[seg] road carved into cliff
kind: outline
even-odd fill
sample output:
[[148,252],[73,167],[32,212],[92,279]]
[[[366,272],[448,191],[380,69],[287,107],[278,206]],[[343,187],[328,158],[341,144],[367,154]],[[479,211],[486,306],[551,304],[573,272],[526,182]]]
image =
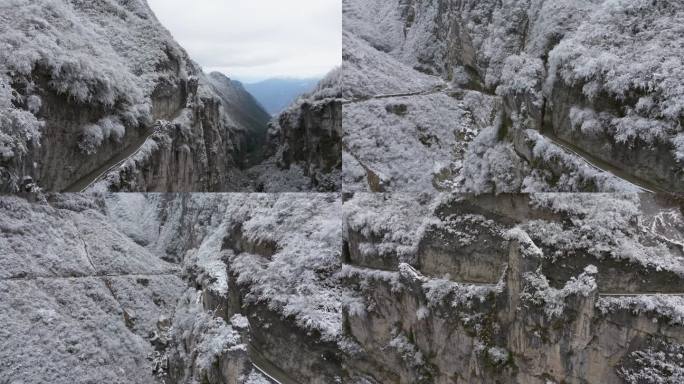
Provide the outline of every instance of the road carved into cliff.
[[95,170],[80,179],[62,191],[69,193],[76,192],[80,193],[85,191],[105,176],[110,172],[119,167],[128,160],[136,155],[147,141],[156,131],[156,126],[152,126],[144,131],[142,135],[122,151],[113,157]]
[[619,179],[635,186],[643,192],[656,193],[666,193],[669,192],[648,181],[632,175],[596,157],[576,146],[561,139],[552,133],[546,130],[540,133],[540,134],[564,151],[580,158],[589,166],[601,172],[609,173]]
[[48,280],[74,280],[98,278],[112,278],[123,277],[144,278],[149,277],[172,276],[179,276],[175,273],[164,272],[166,273],[131,274],[124,273],[120,274],[111,273],[111,274],[104,273],[91,275],[73,276],[21,276],[4,278],[0,278],[0,281],[25,281]]
[[248,346],[248,353],[253,366],[255,368],[273,383],[278,384],[301,384],[293,379],[267,359],[250,343]]
[[442,84],[427,90],[423,90],[419,91],[402,93],[390,94],[380,94],[371,96],[355,98],[355,99],[341,101],[343,105],[354,104],[365,102],[371,100],[394,98],[404,97],[419,96],[423,96],[447,92],[449,88],[447,84]]

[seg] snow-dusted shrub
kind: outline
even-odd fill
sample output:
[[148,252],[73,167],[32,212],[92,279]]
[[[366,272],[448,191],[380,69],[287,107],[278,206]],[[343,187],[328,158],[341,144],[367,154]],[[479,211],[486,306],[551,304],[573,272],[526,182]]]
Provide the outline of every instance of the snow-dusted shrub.
[[554,250],[553,254],[547,252],[546,257],[557,258],[567,257],[580,250],[600,259],[606,257],[637,263],[649,268],[672,271],[684,276],[684,265],[678,256],[669,251],[667,244],[660,241],[644,242],[639,240],[638,216],[640,212],[638,195],[612,194],[538,194],[531,195],[533,206],[552,210],[564,215],[570,221],[565,225],[535,219],[521,226],[533,239],[537,244]]
[[672,125],[665,122],[646,118],[629,113],[627,116],[613,119],[612,123],[615,129],[615,137],[616,141],[622,143],[633,144],[638,139],[648,144],[653,144],[666,138],[673,130]]
[[[9,92],[16,95],[14,107],[7,110],[4,105],[0,105],[0,119],[2,123],[2,152],[5,156],[25,152],[27,136],[37,140],[41,124],[29,114],[39,113],[45,100],[38,95],[57,94],[66,102],[78,104],[77,108],[100,110],[113,117],[83,127],[79,148],[86,153],[93,153],[107,138],[117,139],[123,137],[125,128],[151,122],[151,96],[157,84],[164,80],[185,76],[186,67],[192,66],[185,61],[186,55],[154,17],[144,0],[121,1],[117,0],[8,0],[0,2],[0,88],[9,87]],[[178,61],[180,68],[166,64],[172,59]],[[0,99],[7,99],[4,91],[0,90]]]
[[343,212],[345,232],[353,231],[359,233],[367,239],[373,242],[374,251],[381,255],[396,255],[398,262],[413,262],[419,241],[426,228],[434,221],[429,218],[435,206],[434,196],[427,194],[420,195],[402,194],[395,195],[381,194],[358,194],[352,199],[345,202]]
[[486,354],[487,358],[493,365],[497,366],[501,366],[507,364],[511,359],[511,355],[509,351],[503,348],[499,347],[490,347],[486,349]]
[[229,265],[231,272],[236,274],[238,284],[247,288],[246,301],[264,303],[273,311],[285,317],[292,317],[301,329],[319,332],[324,340],[332,341],[339,337],[342,330],[342,309],[347,297],[347,290],[340,288],[331,288],[328,282],[339,268],[342,236],[341,231],[341,201],[338,196],[323,194],[280,194],[276,195],[259,195],[258,203],[250,212],[251,218],[242,223],[242,237],[256,244],[267,242],[277,244],[275,251],[268,259],[245,252],[231,256]]
[[221,318],[203,309],[201,302],[201,292],[189,288],[179,300],[175,313],[172,326],[169,332],[172,347],[169,354],[175,370],[183,373],[182,382],[196,384],[210,382],[219,382],[218,377],[221,373],[218,370],[220,360],[227,354],[247,357],[247,345],[243,343],[240,334]]
[[476,193],[513,193],[520,190],[527,166],[517,154],[510,143],[499,142],[497,138],[497,130],[491,127],[482,131],[472,142],[467,150],[463,164],[462,176],[464,180],[463,188],[465,192]]
[[423,367],[425,364],[425,359],[421,351],[403,334],[399,334],[388,343],[388,347],[395,350],[401,357],[403,361],[411,367]]
[[106,32],[90,21],[79,17],[74,5],[58,0],[12,0],[0,6],[0,13],[6,14],[4,22],[13,29],[0,34],[0,62],[6,70],[17,75],[30,76],[36,71],[44,71],[48,76],[48,86],[58,94],[65,94],[75,101],[82,103],[96,103],[111,107],[120,102],[131,104],[142,101],[142,92],[134,76],[125,66],[118,55],[106,41]]
[[649,346],[636,351],[631,352],[624,360],[622,366],[618,370],[618,375],[624,379],[627,384],[676,384],[684,382],[684,346],[679,344],[671,343],[661,340],[653,340]]
[[313,90],[306,94],[301,96],[302,98],[309,99],[318,100],[330,98],[338,98],[342,97],[342,83],[343,73],[341,67],[336,67],[329,72],[316,86]]
[[560,289],[556,289],[550,286],[546,277],[540,272],[529,272],[524,275],[525,286],[520,298],[529,303],[542,307],[546,316],[550,320],[560,318],[564,311],[566,306],[566,300],[572,296],[577,296],[588,297],[597,291],[597,286],[594,276],[597,272],[596,266],[590,265],[586,267],[584,272],[577,277],[572,278]]
[[519,227],[514,227],[506,232],[504,235],[507,240],[513,240],[517,241],[520,247],[521,255],[524,257],[539,258],[543,257],[543,252],[534,242],[530,237],[529,234]]
[[661,319],[675,325],[684,325],[684,297],[673,295],[634,295],[636,296],[614,297],[603,297],[598,300],[597,307],[601,312],[605,314],[621,310],[626,310],[636,315],[641,314],[652,316],[657,320]]
[[[550,67],[549,85],[559,80],[570,86],[580,87],[589,100],[604,94],[622,101],[636,98],[638,111],[643,117],[675,122],[684,115],[684,89],[681,85],[684,80],[684,26],[684,3],[678,0],[666,0],[655,2],[648,0],[611,0],[604,2],[578,27],[577,31],[565,39],[551,52],[549,61]],[[658,136],[663,128],[661,123],[651,123],[650,128],[647,123],[631,120],[628,125],[637,126],[633,130],[627,126],[622,126],[622,138],[636,136],[647,142]]]
[[527,35],[529,42],[525,52],[536,57],[544,57],[562,40],[573,32],[587,17],[601,0],[532,0],[528,12],[531,22],[530,24],[531,28]]
[[684,133],[680,132],[672,139],[672,142],[674,146],[674,154],[678,161],[683,162],[684,162]]
[[541,59],[532,57],[525,55],[514,55],[506,58],[501,76],[501,84],[496,88],[496,93],[501,96],[530,96],[535,106],[541,108],[543,99],[541,92],[542,80],[545,74],[545,70],[544,65]]
[[[44,123],[38,120],[34,114],[30,111],[16,108],[14,104],[17,100],[18,95],[14,94],[7,78],[0,74],[0,160],[5,161],[13,158],[18,155],[20,156],[27,153],[29,142],[38,147]],[[32,97],[28,99],[30,109],[35,108],[39,101]]]
[[596,136],[604,131],[601,121],[595,111],[589,108],[579,108],[574,106],[570,109],[569,116],[571,126],[575,129],[579,129],[583,134],[591,136]]
[[[438,307],[446,304],[455,307],[459,307],[472,308],[475,304],[484,303],[491,296],[503,292],[503,283],[494,286],[478,284],[462,284],[444,279],[430,279],[423,284],[423,286],[429,307]],[[450,302],[445,302],[448,298]]]
[[82,137],[79,143],[79,147],[84,153],[91,154],[96,152],[97,148],[101,146],[104,141],[110,138],[114,139],[116,141],[120,141],[125,134],[125,128],[121,123],[119,119],[113,116],[109,116],[100,120],[95,124],[89,124],[83,127]]

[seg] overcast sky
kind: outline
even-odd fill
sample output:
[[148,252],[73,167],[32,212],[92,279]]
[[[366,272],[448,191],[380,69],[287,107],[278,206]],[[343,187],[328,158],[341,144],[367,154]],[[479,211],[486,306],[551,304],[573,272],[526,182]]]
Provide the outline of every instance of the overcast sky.
[[341,64],[341,0],[147,0],[159,19],[174,37],[207,72],[217,70],[232,78],[247,82],[252,82],[274,77],[320,77],[336,66]]

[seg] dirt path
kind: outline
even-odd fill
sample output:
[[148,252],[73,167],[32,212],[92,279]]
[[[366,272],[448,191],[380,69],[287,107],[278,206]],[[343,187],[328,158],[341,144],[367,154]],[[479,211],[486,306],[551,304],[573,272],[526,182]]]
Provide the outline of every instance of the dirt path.
[[144,144],[155,132],[155,128],[154,126],[147,129],[141,136],[128,146],[124,150],[113,157],[95,170],[91,172],[63,190],[62,192],[72,192],[74,193],[83,192],[94,184],[110,172],[124,163],[130,158],[137,154]]

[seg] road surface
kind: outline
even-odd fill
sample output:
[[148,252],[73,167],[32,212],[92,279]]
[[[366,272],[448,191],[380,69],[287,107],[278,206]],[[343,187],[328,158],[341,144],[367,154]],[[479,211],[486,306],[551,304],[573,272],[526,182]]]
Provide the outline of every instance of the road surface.
[[567,142],[548,132],[540,132],[544,137],[563,150],[580,158],[591,167],[597,170],[611,174],[616,177],[639,188],[642,192],[657,193],[666,193],[669,192],[648,181],[630,174],[592,155],[580,148],[572,144]]
[[128,146],[121,152],[113,157],[95,170],[89,173],[62,191],[63,192],[83,192],[94,184],[110,172],[120,166],[136,154],[141,149],[143,145],[152,135],[156,131],[154,126],[147,129],[141,136]]
[[276,384],[301,384],[289,376],[279,368],[263,357],[263,355],[255,348],[250,344],[248,347],[248,353],[254,367],[256,369],[269,379],[270,382]]
[[441,93],[448,91],[448,85],[444,84],[428,90],[424,90],[412,92],[391,94],[381,94],[372,96],[364,97],[348,100],[344,100],[342,103],[343,105],[360,103],[371,100],[393,98],[403,97],[418,96],[422,96],[434,94]]

